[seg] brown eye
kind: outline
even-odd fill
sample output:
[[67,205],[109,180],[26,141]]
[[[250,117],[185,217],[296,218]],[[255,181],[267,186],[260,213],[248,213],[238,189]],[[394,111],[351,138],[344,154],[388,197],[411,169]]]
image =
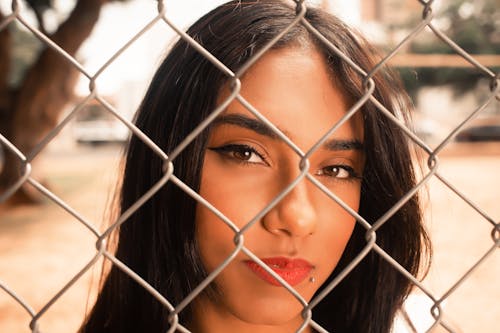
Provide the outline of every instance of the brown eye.
[[237,150],[233,151],[233,156],[236,158],[243,160],[248,161],[252,159],[253,152],[249,150],[245,150],[241,149],[243,150]]
[[257,150],[250,146],[241,144],[230,144],[219,147],[209,148],[209,149],[217,152],[228,158],[244,163],[255,164],[263,164],[268,165],[268,164],[262,154],[260,154]]
[[318,171],[317,175],[341,179],[357,178],[356,174],[353,168],[349,166],[345,165],[332,165],[323,168]]

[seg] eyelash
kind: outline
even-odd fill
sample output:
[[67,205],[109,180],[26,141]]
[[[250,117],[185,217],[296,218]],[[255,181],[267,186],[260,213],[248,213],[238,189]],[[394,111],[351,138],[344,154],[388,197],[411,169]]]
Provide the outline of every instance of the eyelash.
[[[229,144],[218,147],[211,147],[207,149],[214,151],[235,162],[239,164],[247,165],[258,164],[260,162],[251,162],[243,158],[234,156],[238,153],[243,154],[247,153],[254,154],[260,159],[261,159],[264,164],[269,165],[266,159],[263,154],[253,147],[245,144]],[[353,181],[363,179],[351,166],[343,164],[337,164],[335,165],[331,165],[321,168],[315,175],[322,177],[327,177],[337,181]],[[325,170],[329,170],[336,169],[341,169],[347,172],[349,174],[345,177],[338,177],[325,174]]]
[[246,165],[259,164],[259,162],[251,162],[243,158],[237,157],[234,155],[238,153],[243,154],[247,153],[254,154],[259,158],[267,165],[269,164],[263,154],[253,147],[245,144],[230,144],[217,147],[212,147],[207,149],[209,149],[235,161],[235,162]]
[[[317,172],[316,175],[318,176],[322,176],[332,178],[338,181],[353,181],[362,179],[362,178],[352,167],[348,165],[339,164],[337,165],[331,165],[324,167]],[[348,173],[347,177],[338,177],[324,174],[324,173],[326,169],[342,169]]]

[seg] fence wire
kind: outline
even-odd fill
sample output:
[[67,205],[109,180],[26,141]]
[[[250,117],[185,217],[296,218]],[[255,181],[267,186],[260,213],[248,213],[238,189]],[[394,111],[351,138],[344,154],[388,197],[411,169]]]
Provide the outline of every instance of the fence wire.
[[[159,0],[154,17],[114,54],[93,75],[82,64],[25,19],[21,13],[19,1],[13,0],[11,4],[12,12],[0,22],[0,31],[17,22],[22,25],[47,46],[54,50],[89,80],[88,95],[48,134],[30,151],[22,152],[0,132],[0,141],[3,149],[12,152],[21,163],[20,176],[0,196],[0,203],[5,202],[24,184],[30,184],[74,218],[75,223],[81,223],[95,238],[95,254],[84,267],[39,309],[35,309],[11,287],[0,280],[0,288],[30,315],[31,321],[27,324],[33,333],[42,331],[39,322],[46,312],[88,271],[103,257],[136,281],[165,307],[170,313],[170,331],[190,332],[181,323],[178,316],[193,299],[203,291],[240,252],[245,254],[260,265],[268,273],[281,283],[302,305],[303,323],[298,332],[310,325],[319,332],[328,332],[312,320],[313,308],[348,275],[371,250],[376,252],[410,281],[433,302],[429,310],[434,320],[428,332],[439,326],[450,332],[456,332],[443,318],[443,303],[500,247],[500,224],[449,181],[439,170],[439,154],[467,124],[490,104],[500,100],[499,75],[481,64],[434,25],[433,20],[433,0],[419,1],[423,18],[406,37],[395,47],[367,74],[356,63],[356,59],[350,59],[326,39],[304,18],[308,4],[302,1],[294,1],[297,8],[295,20],[280,34],[276,36],[237,72],[233,72],[175,24],[169,14],[167,2]],[[116,109],[103,97],[96,81],[117,58],[155,25],[166,25],[226,75],[231,81],[231,91],[227,98],[168,155]],[[32,160],[46,150],[47,146],[88,103],[95,98],[110,114],[122,123],[138,138],[164,161],[164,176],[107,228],[102,233],[96,226],[100,223],[86,218],[32,176]],[[237,100],[270,128],[300,157],[300,174],[247,224],[240,228],[174,174],[173,161],[233,100]],[[290,29],[297,24],[302,24],[323,43],[364,78],[365,93],[332,128],[308,151],[304,152],[239,94],[241,85],[240,78],[259,59]],[[109,251],[106,245],[111,234],[168,182],[173,183],[216,215],[234,234],[234,249],[230,256],[218,267],[179,304],[172,304],[167,296],[162,295]],[[308,302],[288,283],[265,264],[245,246],[244,234],[303,180],[307,179],[354,217],[366,230],[366,245],[353,261],[317,296]],[[428,170],[415,187],[401,198],[398,203],[372,224],[368,222],[310,174],[308,157],[336,130],[358,112],[367,101],[374,103],[380,112],[402,129],[411,140],[426,154]],[[435,148],[431,148],[372,96],[375,84],[371,78],[410,42],[426,28],[430,29],[436,36],[491,81],[489,97],[446,136]],[[491,242],[488,250],[442,295],[436,295],[375,243],[377,230],[407,202],[417,192],[432,179],[436,179],[453,192],[481,216],[491,229],[491,235],[485,235],[485,242]]]

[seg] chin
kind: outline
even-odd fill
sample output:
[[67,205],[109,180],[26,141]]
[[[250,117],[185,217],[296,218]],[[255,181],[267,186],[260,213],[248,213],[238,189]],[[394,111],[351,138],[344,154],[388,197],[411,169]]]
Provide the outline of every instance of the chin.
[[233,315],[248,323],[257,325],[278,326],[289,324],[293,324],[293,322],[297,322],[297,329],[302,321],[301,313],[304,307],[293,295],[289,294],[283,299],[277,299],[274,297],[263,298],[257,301],[253,301],[251,305],[247,304],[242,308],[239,306],[234,306],[231,310]]

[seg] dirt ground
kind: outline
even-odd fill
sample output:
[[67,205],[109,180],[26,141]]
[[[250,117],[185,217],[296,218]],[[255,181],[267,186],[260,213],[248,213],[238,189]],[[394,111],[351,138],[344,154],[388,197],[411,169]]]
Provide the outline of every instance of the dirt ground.
[[[434,246],[434,255],[431,269],[423,284],[436,298],[448,295],[443,303],[443,317],[454,332],[489,333],[498,332],[498,319],[500,315],[500,252],[494,246],[491,234],[493,225],[479,214],[439,180],[433,179],[428,185],[428,200],[426,204],[426,216],[427,224]],[[40,311],[95,255],[95,237],[85,226],[63,209],[48,200],[44,205],[11,209],[0,214],[0,283],[8,286],[36,312]],[[105,208],[110,199],[117,170],[118,153],[116,147],[71,147],[61,151],[49,151],[37,166],[37,171],[46,175],[52,191],[97,228],[101,231],[105,213]],[[500,206],[498,198],[500,193],[500,150],[498,144],[479,149],[475,146],[465,145],[447,148],[440,160],[439,172],[495,222],[500,221]],[[98,280],[97,273],[101,263],[97,263],[43,313],[38,323],[43,333],[64,333],[76,331],[93,299],[87,295]],[[0,333],[20,333],[31,332],[29,325],[31,317],[14,299],[0,289]],[[420,332],[429,327],[431,320],[428,314],[428,298],[417,292],[408,302],[409,311],[417,320],[416,325]],[[449,293],[451,289],[472,266],[489,251],[492,253],[466,279]]]

